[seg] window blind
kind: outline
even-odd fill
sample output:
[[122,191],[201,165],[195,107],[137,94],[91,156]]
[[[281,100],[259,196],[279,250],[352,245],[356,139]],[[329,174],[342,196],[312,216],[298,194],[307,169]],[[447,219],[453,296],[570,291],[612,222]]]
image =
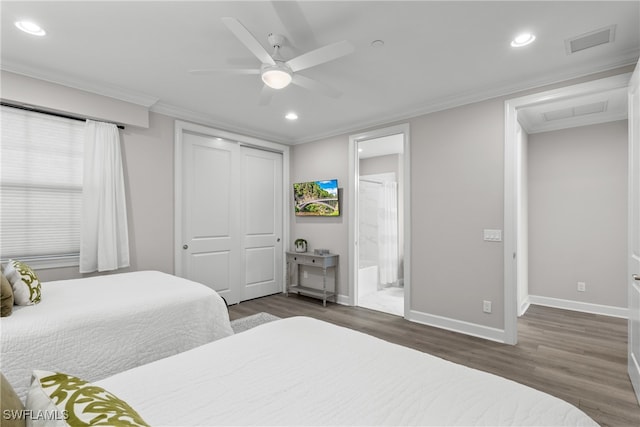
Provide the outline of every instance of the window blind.
[[1,114],[0,173],[0,258],[52,258],[69,255],[77,255],[79,251],[82,191],[84,122],[2,106]]

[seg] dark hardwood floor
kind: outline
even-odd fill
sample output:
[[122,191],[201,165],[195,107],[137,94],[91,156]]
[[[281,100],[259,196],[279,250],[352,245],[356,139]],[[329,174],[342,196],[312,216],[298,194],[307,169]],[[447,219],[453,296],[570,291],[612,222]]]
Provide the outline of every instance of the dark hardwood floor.
[[627,374],[627,320],[532,305],[519,321],[518,328],[519,343],[514,347],[411,322],[399,317],[367,309],[328,303],[326,308],[318,300],[294,295],[288,297],[280,294],[244,302],[230,307],[231,320],[261,312],[267,312],[279,317],[308,316],[364,332],[391,342],[417,349],[460,364],[502,376],[561,398],[580,408],[602,426],[640,426],[640,409]]

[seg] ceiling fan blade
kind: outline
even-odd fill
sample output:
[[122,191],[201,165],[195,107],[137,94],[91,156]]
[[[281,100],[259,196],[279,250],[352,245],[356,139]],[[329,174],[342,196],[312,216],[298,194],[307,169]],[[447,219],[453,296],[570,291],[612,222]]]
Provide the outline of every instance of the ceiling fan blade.
[[269,87],[265,84],[262,89],[260,94],[259,105],[264,106],[268,105],[271,101],[272,98],[275,91],[275,90]]
[[189,73],[196,75],[221,74],[251,75],[256,75],[260,74],[260,69],[241,69],[219,68],[210,68],[208,69],[195,69],[189,70]]
[[237,19],[230,17],[223,17],[222,20],[229,29],[263,64],[275,65],[275,62],[271,56],[246,27],[243,26]]
[[333,98],[337,98],[341,96],[342,92],[332,87],[325,84],[304,76],[297,74],[296,73],[293,77],[292,83],[309,90],[313,91],[318,92],[326,96]]
[[294,72],[306,69],[327,62],[331,61],[351,53],[354,51],[354,46],[349,42],[344,40],[314,50],[301,55],[286,62],[286,63]]
[[314,33],[308,21],[303,13],[299,2],[295,1],[270,1],[278,17],[289,35],[288,40],[288,44],[296,48],[300,51],[309,51],[318,46]]

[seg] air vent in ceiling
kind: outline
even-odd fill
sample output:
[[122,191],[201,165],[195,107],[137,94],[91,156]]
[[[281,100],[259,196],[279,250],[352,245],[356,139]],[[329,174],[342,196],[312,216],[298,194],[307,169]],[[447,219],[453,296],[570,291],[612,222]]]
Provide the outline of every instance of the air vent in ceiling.
[[551,121],[581,116],[589,114],[601,113],[607,111],[608,101],[602,101],[595,103],[589,104],[568,108],[548,112],[542,113],[546,122]]
[[603,44],[614,42],[615,30],[616,25],[611,25],[611,26],[584,34],[565,40],[565,46],[568,55]]

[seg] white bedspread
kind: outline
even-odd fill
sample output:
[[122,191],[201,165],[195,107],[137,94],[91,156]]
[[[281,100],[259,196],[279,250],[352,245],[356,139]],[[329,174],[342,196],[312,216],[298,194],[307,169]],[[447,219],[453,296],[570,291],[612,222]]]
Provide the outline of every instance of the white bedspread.
[[15,306],[13,314],[0,321],[1,349],[0,368],[21,398],[25,398],[33,368],[71,373],[90,381],[101,379],[122,371],[188,350],[216,339],[232,334],[227,309],[221,297],[211,289],[201,284],[156,271],[144,271],[69,280],[42,283],[42,301],[39,305],[21,307]]
[[497,425],[577,426],[597,424],[577,408],[555,397],[500,377],[449,362],[427,354],[380,340],[374,337],[309,318],[298,317],[272,322],[178,355],[110,377],[97,383],[126,401],[149,423],[154,426],[271,425],[337,425],[346,426],[369,425]]

